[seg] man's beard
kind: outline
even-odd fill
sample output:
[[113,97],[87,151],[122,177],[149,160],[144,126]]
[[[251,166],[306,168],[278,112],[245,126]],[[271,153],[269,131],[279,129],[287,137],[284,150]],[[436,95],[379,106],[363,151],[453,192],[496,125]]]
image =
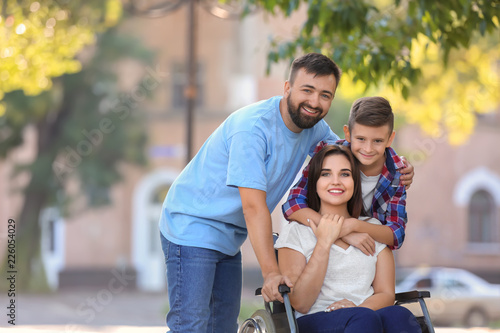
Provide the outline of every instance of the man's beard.
[[[320,108],[313,108],[303,103],[299,104],[296,108],[291,99],[291,93],[287,98],[288,112],[292,120],[296,126],[302,129],[306,129],[311,128],[320,121],[323,117],[323,110]],[[318,111],[317,116],[310,116],[302,115],[300,111],[303,106],[312,111]]]

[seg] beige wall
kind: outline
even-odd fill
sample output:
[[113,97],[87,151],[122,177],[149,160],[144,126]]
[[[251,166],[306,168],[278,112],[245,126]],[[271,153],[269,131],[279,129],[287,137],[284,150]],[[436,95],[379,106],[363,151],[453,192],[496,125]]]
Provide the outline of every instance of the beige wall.
[[[139,38],[144,44],[157,51],[157,57],[152,68],[161,73],[158,86],[154,88],[155,97],[139,106],[135,112],[146,112],[148,120],[148,149],[157,146],[171,146],[180,148],[180,155],[171,157],[150,157],[148,166],[143,169],[127,167],[127,179],[112,189],[114,205],[97,209],[87,209],[66,221],[66,269],[114,267],[131,264],[131,241],[132,199],[135,188],[141,179],[154,170],[166,168],[180,172],[185,164],[185,158],[182,154],[186,138],[185,109],[172,107],[173,64],[186,61],[187,46],[185,42],[186,30],[186,9],[182,8],[160,19],[132,18],[126,23],[123,29]],[[282,93],[287,70],[286,64],[275,65],[270,76],[265,76],[266,56],[269,31],[275,31],[282,35],[288,31],[282,19],[276,20],[257,15],[250,16],[242,22],[235,20],[221,20],[199,9],[198,36],[198,60],[203,67],[204,105],[195,109],[193,129],[193,148],[195,153],[208,137],[232,111],[246,104]],[[121,83],[126,90],[132,91],[140,80],[148,71],[130,62],[119,63],[119,71],[123,76]],[[244,247],[243,254],[246,267],[258,267],[252,248],[247,242]],[[241,77],[249,79],[254,90],[235,87]],[[279,230],[280,213],[276,211],[275,215],[275,229]],[[300,22],[296,15],[290,29],[297,27]],[[230,92],[238,96],[229,96]]]
[[[409,219],[404,246],[396,254],[398,265],[413,266],[421,264],[455,266],[478,270],[500,270],[500,255],[478,255],[467,250],[465,207],[457,208],[453,203],[453,190],[458,179],[478,165],[485,165],[500,176],[500,126],[498,119],[482,124],[468,143],[459,147],[450,147],[441,140],[423,138],[413,126],[398,132],[397,150],[408,156],[417,169],[414,182],[408,193],[408,209]],[[209,135],[237,106],[282,93],[287,65],[282,63],[273,67],[271,76],[265,77],[266,56],[269,33],[288,38],[297,30],[303,20],[303,12],[287,20],[266,17],[259,13],[247,18],[242,22],[218,19],[199,9],[198,38],[198,58],[204,69],[203,82],[206,103],[194,113],[194,151],[198,150]],[[160,168],[181,171],[185,163],[184,155],[151,158],[146,168],[124,166],[127,178],[111,190],[115,205],[97,209],[86,209],[66,221],[66,268],[108,268],[131,264],[132,198],[138,183],[149,173]],[[147,113],[149,142],[147,147],[162,146],[184,147],[185,138],[184,109],[171,108],[172,90],[172,65],[186,60],[186,9],[182,8],[160,19],[131,18],[123,29],[157,51],[154,68],[165,74],[155,91],[155,98],[142,104],[137,111]],[[9,191],[16,186],[9,179],[10,162],[1,162],[0,167],[0,213],[2,229],[8,218],[17,215],[21,200]],[[140,77],[146,69],[124,62],[122,84],[132,89]],[[258,267],[251,245],[247,241],[243,248],[245,268]],[[273,215],[275,232],[280,230],[280,206]],[[23,151],[12,155],[25,154],[29,157],[33,148],[26,146]]]
[[[480,167],[486,168],[500,178],[500,151],[497,146],[500,141],[500,123],[496,115],[479,122],[476,131],[465,145],[451,148],[442,138],[434,139],[422,137],[416,127],[410,127],[398,132],[398,146],[409,152],[409,156],[415,166],[416,174],[414,182],[408,192],[407,211],[409,216],[405,243],[401,249],[396,252],[398,264],[402,266],[411,266],[422,265],[459,267],[478,272],[495,271],[500,281],[500,251],[494,249],[479,251],[468,244],[468,206],[457,206],[454,198],[459,180],[470,172]],[[498,207],[496,219],[500,219],[500,207]],[[497,220],[497,227],[500,231],[500,220]]]

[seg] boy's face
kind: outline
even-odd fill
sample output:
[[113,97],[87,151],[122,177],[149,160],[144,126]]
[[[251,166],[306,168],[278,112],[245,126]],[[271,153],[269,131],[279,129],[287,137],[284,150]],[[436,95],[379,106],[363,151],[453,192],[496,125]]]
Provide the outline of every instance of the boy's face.
[[350,133],[347,125],[344,126],[345,139],[351,144],[351,151],[363,166],[375,166],[378,164],[383,164],[385,160],[385,148],[390,147],[395,135],[394,131],[391,133],[389,129],[389,125],[387,125],[376,127],[367,126],[355,123]]

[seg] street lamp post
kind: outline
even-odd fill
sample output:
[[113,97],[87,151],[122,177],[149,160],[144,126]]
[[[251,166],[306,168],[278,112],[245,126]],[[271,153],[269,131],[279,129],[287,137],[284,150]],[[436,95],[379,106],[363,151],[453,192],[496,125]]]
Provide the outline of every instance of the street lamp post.
[[197,33],[195,0],[189,0],[188,15],[188,51],[187,49],[188,57],[188,82],[184,92],[186,100],[186,156],[186,165],[189,163],[193,155],[193,115],[197,97],[196,77],[197,71],[197,59],[196,46],[197,44],[196,31]]
[[198,3],[215,16],[226,19],[229,18],[239,18],[245,12],[251,12],[245,1],[232,0],[221,3],[217,0],[130,0],[125,4],[133,14],[155,18],[164,16],[183,5],[188,4],[187,31],[187,56],[188,60],[187,73],[187,85],[184,90],[184,96],[186,99],[186,166],[193,157],[193,125],[194,111],[197,99],[197,87],[196,83],[197,67],[197,27],[196,4]]

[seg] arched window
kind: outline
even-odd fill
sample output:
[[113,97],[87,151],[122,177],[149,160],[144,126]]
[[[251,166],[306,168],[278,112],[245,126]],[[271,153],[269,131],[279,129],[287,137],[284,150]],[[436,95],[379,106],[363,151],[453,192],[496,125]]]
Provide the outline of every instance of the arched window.
[[491,243],[500,242],[499,228],[496,216],[496,207],[494,199],[490,193],[482,189],[474,192],[470,199],[469,206],[469,242],[474,243]]

